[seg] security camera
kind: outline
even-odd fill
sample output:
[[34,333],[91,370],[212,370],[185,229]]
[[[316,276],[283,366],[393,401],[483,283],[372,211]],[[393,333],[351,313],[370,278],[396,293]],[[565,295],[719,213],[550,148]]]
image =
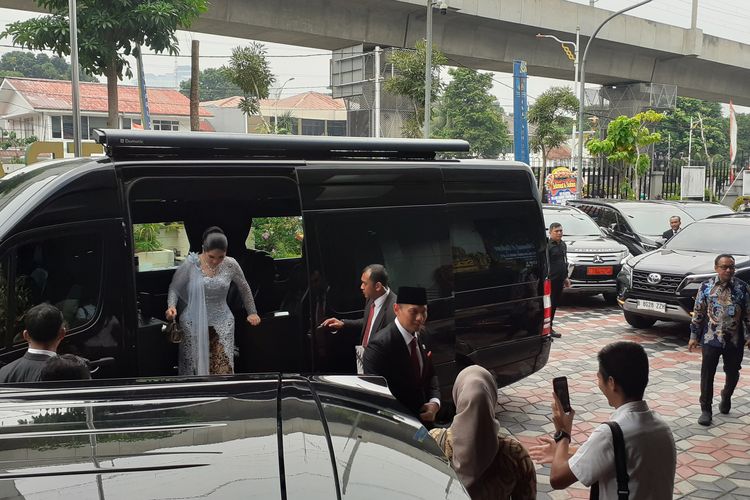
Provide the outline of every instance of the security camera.
[[439,11],[441,15],[446,15],[448,10],[448,5],[447,1],[441,1],[439,4]]

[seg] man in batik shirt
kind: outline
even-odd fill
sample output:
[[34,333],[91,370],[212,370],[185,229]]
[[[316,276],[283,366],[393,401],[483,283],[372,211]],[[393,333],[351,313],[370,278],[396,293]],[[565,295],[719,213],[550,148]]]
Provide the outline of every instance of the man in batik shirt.
[[715,268],[717,276],[703,283],[696,296],[690,338],[688,346],[691,353],[701,343],[702,352],[700,405],[701,413],[697,423],[707,426],[711,424],[712,416],[713,382],[719,359],[722,356],[726,380],[724,388],[721,393],[719,409],[722,414],[728,414],[731,407],[731,397],[739,379],[739,373],[745,345],[750,346],[750,339],[746,342],[744,329],[750,337],[750,290],[745,282],[735,277],[735,260],[732,255],[722,254],[715,258]]

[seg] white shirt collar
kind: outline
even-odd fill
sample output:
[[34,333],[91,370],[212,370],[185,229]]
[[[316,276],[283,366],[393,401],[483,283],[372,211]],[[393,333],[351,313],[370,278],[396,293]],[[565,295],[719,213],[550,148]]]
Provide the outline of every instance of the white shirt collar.
[[390,291],[387,287],[385,293],[376,299],[375,298],[374,304],[376,308],[378,308],[382,307],[382,306],[390,292]]
[[639,400],[626,403],[622,405],[614,411],[610,417],[611,421],[622,416],[626,413],[633,412],[644,412],[649,411],[648,404],[643,400]]
[[415,335],[407,331],[400,323],[398,319],[399,318],[395,318],[395,323],[404,340],[407,345],[408,346],[411,342],[414,337],[415,339]]
[[28,352],[32,354],[39,354],[46,355],[50,357],[54,357],[57,356],[57,352],[47,350],[31,348],[29,347],[27,351]]

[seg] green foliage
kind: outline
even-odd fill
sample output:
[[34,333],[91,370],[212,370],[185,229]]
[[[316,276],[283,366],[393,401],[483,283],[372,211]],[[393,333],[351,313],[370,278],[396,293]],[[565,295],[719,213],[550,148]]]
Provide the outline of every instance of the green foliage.
[[579,102],[569,87],[553,87],[541,94],[529,108],[528,117],[529,123],[535,126],[530,141],[531,150],[542,152],[543,165],[545,168],[549,151],[561,145],[570,137],[572,126],[572,118],[578,110]]
[[275,128],[274,133],[282,135],[288,135],[293,133],[294,127],[294,123],[297,119],[292,115],[291,111],[286,111],[277,117],[277,124]]
[[739,211],[740,208],[746,200],[750,201],[750,197],[738,196],[733,205],[732,206],[732,210],[737,211]]
[[[199,77],[199,95],[201,101],[210,101],[222,99],[243,94],[242,90],[230,80],[226,66],[219,68],[209,68],[201,71]],[[180,92],[189,97],[190,93],[191,79],[180,81]]]
[[440,101],[436,113],[435,137],[468,140],[471,150],[466,157],[495,158],[510,146],[511,142],[507,127],[502,117],[502,109],[496,104],[495,99],[490,93],[493,75],[489,73],[483,74],[469,68],[453,68],[448,71],[452,79],[445,89],[444,95]]
[[[3,54],[0,60],[0,76],[10,77],[15,76],[33,78],[67,80],[71,80],[71,66],[62,58],[58,56],[49,57],[47,54],[24,51],[14,51]],[[96,78],[82,71],[80,75],[80,81],[97,82]]]
[[[411,101],[415,112],[414,118],[406,122],[401,132],[406,137],[420,137],[424,119],[425,89],[426,41],[417,41],[415,51],[396,51],[391,54],[388,62],[394,66],[394,76],[385,80],[383,85],[384,91],[405,97]],[[432,78],[431,101],[435,101],[442,90],[443,86],[439,78],[441,67],[447,63],[447,58],[433,45],[432,58]]]
[[272,217],[270,218],[254,218],[251,233],[249,237],[249,246],[269,252],[275,259],[301,256],[303,229],[301,217]]
[[0,150],[13,150],[15,153],[13,159],[13,163],[19,163],[21,157],[25,156],[25,150],[28,145],[37,141],[37,137],[33,136],[23,138],[19,138],[15,131],[9,131],[0,129]]
[[159,223],[148,223],[144,224],[133,224],[133,233],[135,248],[135,252],[145,252],[161,250],[162,246],[158,238],[163,225]]
[[238,106],[247,116],[259,113],[259,100],[269,98],[269,89],[276,79],[272,72],[266,55],[267,51],[264,45],[254,41],[248,47],[234,47],[226,73],[230,81],[240,89],[243,96]]
[[[655,149],[665,154],[670,150],[672,158],[687,157],[689,148],[690,126],[691,116],[693,120],[692,149],[692,160],[700,162],[708,162],[710,158],[706,158],[704,145],[702,139],[698,115],[702,116],[704,132],[708,153],[712,161],[728,157],[729,148],[728,137],[728,121],[722,117],[721,104],[689,98],[678,97],[675,109],[667,114],[660,127],[664,141]],[[747,131],[747,139],[750,143],[750,131]]]

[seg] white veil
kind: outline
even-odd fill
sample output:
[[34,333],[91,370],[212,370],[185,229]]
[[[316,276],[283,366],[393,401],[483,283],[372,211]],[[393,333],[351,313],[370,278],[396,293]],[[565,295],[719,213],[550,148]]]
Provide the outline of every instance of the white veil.
[[186,306],[182,313],[183,324],[190,325],[186,334],[192,335],[192,358],[194,363],[192,375],[209,375],[209,342],[208,323],[202,272],[200,268],[200,260],[198,254],[190,252],[185,260],[176,271],[172,281],[172,285],[179,298]]

